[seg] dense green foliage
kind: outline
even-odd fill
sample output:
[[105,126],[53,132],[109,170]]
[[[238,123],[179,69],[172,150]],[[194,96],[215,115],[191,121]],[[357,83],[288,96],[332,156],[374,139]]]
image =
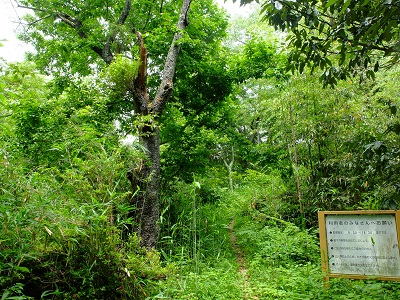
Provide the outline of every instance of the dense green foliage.
[[[323,68],[323,73],[320,78],[327,84],[335,85],[340,80],[359,75],[361,82],[365,77],[374,78],[375,74],[380,68],[394,65],[398,63],[400,52],[399,26],[400,22],[400,1],[372,1],[368,0],[362,1],[340,1],[336,0],[324,1],[305,1],[277,0],[275,1],[263,1],[262,10],[265,19],[277,28],[284,30],[289,29],[292,33],[289,37],[291,49],[289,69],[303,71],[307,65],[312,71],[316,68]],[[252,1],[241,0],[242,4]]]
[[[153,121],[150,116],[136,117],[127,86],[138,77],[140,62],[132,39],[132,57],[119,55],[107,66],[88,54],[97,40],[76,40],[62,22],[46,19],[30,37],[40,43],[36,57],[30,55],[26,62],[0,65],[0,299],[334,299],[399,299],[399,284],[385,281],[334,279],[325,289],[320,264],[317,216],[319,210],[388,209],[400,206],[399,92],[400,70],[395,67],[388,71],[377,70],[375,81],[340,81],[333,87],[322,88],[316,75],[289,76],[285,71],[288,56],[279,39],[266,24],[256,25],[255,19],[239,20],[227,31],[228,21],[210,2],[204,1],[192,7],[195,17],[181,41],[182,50],[176,73],[175,90],[159,119],[161,166],[160,215],[158,219],[160,233],[156,249],[150,251],[141,246],[140,237],[131,231],[136,222],[132,216],[132,195],[141,191],[132,189],[126,172],[140,167],[148,151],[139,141],[138,128]],[[153,94],[160,79],[156,69],[161,65],[175,29],[164,25],[175,22],[176,3],[167,1],[161,11],[158,5],[149,6],[155,18],[131,20],[118,30],[127,42],[133,37],[122,34],[133,25],[148,28],[146,39],[151,58],[148,84]],[[93,33],[110,20],[115,21],[114,10],[109,10],[108,18],[100,22],[104,1],[97,1],[92,8],[99,8],[92,17],[87,10],[82,15],[85,21],[94,19],[85,30]],[[56,8],[62,7],[75,13],[72,7],[89,4],[83,1],[44,1],[43,15]],[[150,16],[146,1],[133,4],[141,16]],[[56,52],[61,44],[71,44],[76,51]],[[44,29],[51,38],[35,35]],[[75,57],[76,64],[64,64]],[[233,32],[239,33],[240,41],[233,37]],[[55,24],[61,28],[48,28],[48,24]],[[46,65],[52,57],[54,65]],[[339,1],[330,1],[332,7]]]
[[[142,161],[136,161],[132,158],[132,169],[127,172],[133,194],[131,204],[135,209],[131,213],[135,220],[132,230],[140,235],[142,243],[149,249],[154,248],[157,243],[159,229],[157,220],[160,216],[159,200],[161,176],[160,145],[160,132],[164,124],[162,117],[166,106],[177,104],[173,107],[191,111],[191,117],[195,117],[204,110],[210,115],[214,114],[211,110],[230,93],[232,81],[229,75],[224,72],[227,66],[227,57],[221,44],[226,32],[227,21],[223,12],[211,0],[205,0],[191,4],[191,0],[154,2],[126,0],[122,2],[97,1],[94,5],[80,1],[34,1],[26,0],[21,2],[24,7],[31,10],[32,14],[25,16],[30,25],[21,37],[35,46],[36,52],[29,54],[29,60],[34,61],[40,69],[56,78],[60,92],[75,86],[73,78],[80,80],[86,76],[99,77],[99,73],[104,74],[103,80],[96,83],[106,99],[106,107],[112,118],[125,133],[131,133],[145,150]],[[175,134],[169,142],[175,143]],[[174,90],[176,98],[170,96]]]

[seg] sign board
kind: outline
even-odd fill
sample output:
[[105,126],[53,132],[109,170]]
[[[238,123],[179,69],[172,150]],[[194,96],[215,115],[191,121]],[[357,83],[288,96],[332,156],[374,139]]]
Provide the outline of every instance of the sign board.
[[400,211],[395,211],[390,210],[386,211],[322,211],[318,212],[322,266],[326,281],[331,277],[342,277],[358,279],[369,279],[374,278],[384,280],[396,280],[400,281],[400,254],[399,250],[400,232]]

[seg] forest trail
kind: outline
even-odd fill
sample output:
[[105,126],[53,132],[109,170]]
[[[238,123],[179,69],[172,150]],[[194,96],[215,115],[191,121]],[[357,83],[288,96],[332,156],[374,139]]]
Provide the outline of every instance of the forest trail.
[[243,282],[242,287],[244,291],[244,299],[247,300],[258,300],[258,297],[256,296],[249,295],[250,287],[250,283],[248,273],[247,264],[243,253],[241,249],[237,243],[237,239],[235,234],[234,229],[235,220],[233,218],[230,222],[228,227],[230,239],[232,246],[236,255],[236,260],[238,264],[239,268],[239,273],[243,279]]

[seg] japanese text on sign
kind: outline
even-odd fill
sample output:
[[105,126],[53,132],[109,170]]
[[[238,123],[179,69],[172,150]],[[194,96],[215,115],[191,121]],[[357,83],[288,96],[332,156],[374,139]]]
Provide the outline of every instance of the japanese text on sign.
[[330,273],[367,275],[376,276],[400,276],[399,251],[396,227],[395,224],[395,216],[387,214],[369,215],[365,214],[355,215],[333,215],[327,215],[325,220],[327,245]]

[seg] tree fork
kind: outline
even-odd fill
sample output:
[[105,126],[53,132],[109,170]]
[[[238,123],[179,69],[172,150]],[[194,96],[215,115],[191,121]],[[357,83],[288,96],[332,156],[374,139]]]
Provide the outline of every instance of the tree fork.
[[144,124],[139,130],[139,140],[146,150],[146,159],[138,175],[138,181],[131,180],[133,191],[137,191],[132,198],[132,203],[136,208],[134,219],[137,224],[136,230],[140,237],[142,245],[149,250],[156,247],[159,231],[158,223],[159,215],[160,164],[160,144],[159,129],[157,123],[166,103],[171,95],[173,90],[173,79],[180,47],[178,41],[182,38],[183,32],[189,23],[187,18],[191,0],[183,0],[182,6],[177,26],[178,30],[174,37],[168,52],[163,71],[160,85],[154,99],[149,103],[146,85],[146,74],[147,52],[141,34],[137,33],[140,48],[142,64],[139,71],[139,75],[136,82],[134,94],[140,96],[135,98],[140,109],[140,115],[151,115],[151,124]]
[[[137,208],[134,218],[138,223],[136,228],[142,240],[142,245],[149,249],[155,248],[158,237],[158,229],[159,207],[158,198],[160,186],[160,146],[159,129],[157,123],[173,90],[173,80],[180,47],[178,41],[183,37],[183,32],[188,25],[188,14],[192,0],[183,0],[177,24],[177,30],[169,48],[161,77],[161,81],[154,99],[150,102],[146,87],[147,52],[141,34],[137,33],[141,54],[141,65],[137,80],[133,79],[127,89],[133,93],[135,103],[140,108],[136,113],[142,116],[150,117],[145,119],[147,123],[139,129],[139,140],[146,150],[146,158],[141,168],[128,173],[127,176],[131,183],[134,195],[132,202]],[[86,30],[82,20],[77,17],[63,12],[25,6],[26,8],[48,14],[46,18],[52,16],[60,20],[73,30],[81,40],[89,40],[90,32]],[[112,53],[112,44],[116,42],[117,31],[111,29],[103,44],[88,46],[107,64],[111,64],[116,53]],[[118,25],[123,25],[132,13],[132,0],[125,0],[123,8],[116,23]]]

